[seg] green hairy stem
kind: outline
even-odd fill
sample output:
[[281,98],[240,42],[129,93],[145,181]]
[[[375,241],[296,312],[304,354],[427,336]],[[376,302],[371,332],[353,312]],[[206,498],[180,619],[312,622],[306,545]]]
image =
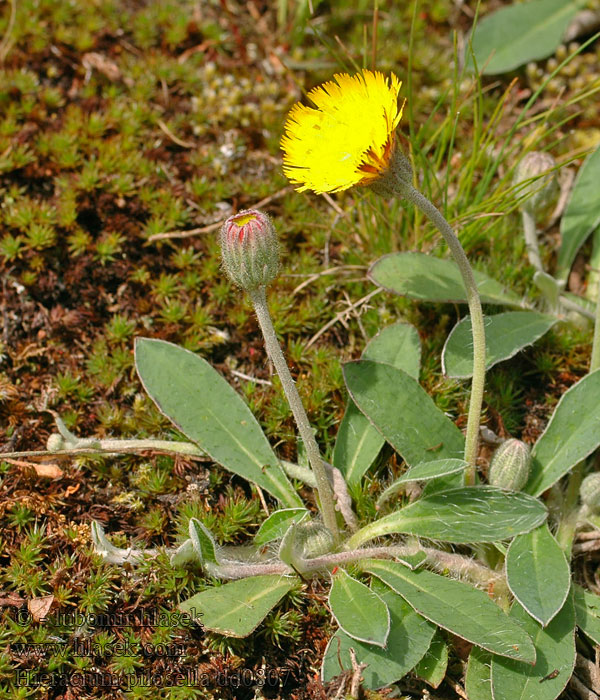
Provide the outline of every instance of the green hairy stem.
[[485,377],[485,336],[484,321],[480,298],[471,266],[459,240],[454,231],[439,211],[425,196],[405,181],[402,186],[402,195],[420,209],[438,229],[446,242],[462,276],[467,294],[467,298],[471,319],[474,357],[472,383],[466,435],[465,454],[464,459],[470,466],[465,475],[466,485],[474,485],[475,479],[478,441]]
[[339,536],[333,494],[323,461],[305,410],[290,372],[274,329],[267,304],[265,286],[249,292],[265,342],[267,352],[276,369],[305,447],[309,461],[315,477],[324,523],[333,535],[335,543],[339,542]]

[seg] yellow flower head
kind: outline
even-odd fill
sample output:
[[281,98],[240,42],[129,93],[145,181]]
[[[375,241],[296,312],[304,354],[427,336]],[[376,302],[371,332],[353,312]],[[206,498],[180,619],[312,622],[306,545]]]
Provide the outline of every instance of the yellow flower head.
[[402,114],[402,106],[397,102],[401,83],[393,73],[388,80],[382,73],[365,70],[356,75],[336,74],[333,80],[311,90],[308,95],[315,108],[297,103],[291,110],[285,125],[285,134],[281,141],[285,174],[296,186],[298,191],[312,190],[318,194],[341,191],[356,185],[367,185],[377,180],[388,167],[394,145],[394,133]]

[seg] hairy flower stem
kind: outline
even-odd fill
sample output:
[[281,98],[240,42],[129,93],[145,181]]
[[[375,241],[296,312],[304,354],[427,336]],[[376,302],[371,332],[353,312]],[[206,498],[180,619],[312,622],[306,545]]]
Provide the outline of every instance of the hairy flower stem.
[[533,214],[523,208],[522,213],[522,221],[527,254],[530,264],[538,271],[544,272],[540,255],[537,228],[535,219]]
[[460,242],[454,231],[436,207],[421,193],[412,186],[403,182],[402,195],[420,209],[438,229],[444,238],[461,273],[467,294],[467,298],[471,319],[473,343],[473,372],[466,434],[464,459],[470,466],[465,474],[466,485],[475,485],[478,439],[485,378],[485,331],[481,302],[472,269]]
[[314,473],[325,526],[330,530],[337,544],[340,538],[337,525],[333,494],[324,464],[305,410],[290,372],[275,332],[267,305],[265,286],[249,292],[265,342],[267,352],[274,365],[283,387],[287,399],[293,414],[311,466]]

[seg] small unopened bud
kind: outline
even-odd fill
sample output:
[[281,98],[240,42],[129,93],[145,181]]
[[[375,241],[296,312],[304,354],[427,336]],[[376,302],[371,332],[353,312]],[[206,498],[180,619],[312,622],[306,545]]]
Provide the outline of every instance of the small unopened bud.
[[513,491],[520,491],[525,485],[529,478],[531,457],[528,445],[517,439],[508,439],[498,447],[493,456],[490,465],[488,476],[489,483],[493,486]]
[[521,209],[533,215],[543,215],[554,199],[558,189],[556,171],[549,172],[556,166],[556,162],[552,156],[545,152],[532,151],[523,158],[517,167],[514,178],[514,184],[518,185],[527,181],[532,180],[527,185],[518,190],[518,195],[522,198],[520,204]]
[[600,509],[600,472],[596,472],[585,477],[580,486],[580,497],[583,504],[593,513],[597,513]]
[[244,210],[226,220],[220,231],[220,242],[224,267],[232,281],[246,291],[251,291],[268,285],[275,279],[279,271],[279,244],[273,224],[267,215],[257,210]]
[[305,561],[329,553],[334,548],[334,540],[330,531],[320,522],[311,521],[292,524],[282,539],[279,551],[279,556],[282,561],[292,566],[299,571],[303,570]]
[[334,543],[333,537],[330,531],[321,523],[313,521],[301,523],[297,525],[298,541],[302,548],[302,553],[304,558],[312,558],[323,555],[329,552],[333,549]]
[[63,436],[58,433],[51,433],[47,440],[46,446],[48,451],[52,452],[56,452],[62,450],[66,448],[66,442]]

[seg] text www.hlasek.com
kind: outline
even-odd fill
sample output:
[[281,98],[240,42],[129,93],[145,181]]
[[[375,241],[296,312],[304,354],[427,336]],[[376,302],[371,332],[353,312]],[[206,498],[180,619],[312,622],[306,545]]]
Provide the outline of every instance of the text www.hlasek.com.
[[23,659],[42,660],[50,656],[62,659],[69,657],[89,658],[96,657],[134,657],[140,655],[148,657],[180,658],[185,652],[185,644],[174,642],[151,644],[136,642],[132,644],[128,640],[123,641],[107,642],[101,644],[91,639],[74,639],[68,643],[62,642],[22,643],[11,643],[11,653]]

